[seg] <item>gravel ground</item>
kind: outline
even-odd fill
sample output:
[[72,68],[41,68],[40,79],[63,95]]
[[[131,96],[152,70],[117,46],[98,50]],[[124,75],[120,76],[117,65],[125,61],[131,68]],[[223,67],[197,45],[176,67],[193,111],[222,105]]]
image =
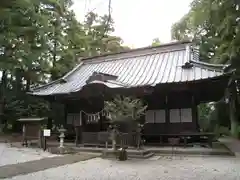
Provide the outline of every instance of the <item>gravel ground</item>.
[[4,165],[20,163],[34,160],[38,160],[47,157],[52,157],[57,156],[47,152],[43,152],[43,151],[39,149],[23,148],[18,148],[10,147],[8,144],[0,143],[0,166],[4,166]]
[[70,180],[138,180],[154,180],[158,179],[165,180],[188,180],[192,179],[197,180],[240,180],[240,159],[228,157],[190,157],[176,156],[172,158],[165,156],[156,156],[148,160],[130,160],[122,162],[113,160],[106,160],[99,158],[92,159],[87,161],[79,162],[74,164],[62,166],[60,167],[25,175],[12,177],[11,180],[63,180],[67,179]]

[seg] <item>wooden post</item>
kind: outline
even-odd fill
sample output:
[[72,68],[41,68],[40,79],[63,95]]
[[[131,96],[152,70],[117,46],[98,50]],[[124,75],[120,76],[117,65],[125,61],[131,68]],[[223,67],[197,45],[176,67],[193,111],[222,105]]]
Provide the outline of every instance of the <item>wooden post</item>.
[[195,122],[195,126],[197,130],[201,130],[200,129],[198,121],[198,108],[196,100],[196,98],[193,94],[192,96],[192,122]]
[[47,147],[47,139],[46,138],[48,137],[43,136],[43,150],[46,151]]
[[41,127],[40,125],[39,131],[38,140],[38,144],[39,148],[42,148],[43,144],[42,143],[43,134],[42,133]]
[[165,100],[165,119],[166,131],[169,131],[170,127],[171,129],[170,118],[170,113],[169,100],[168,95],[166,95]]

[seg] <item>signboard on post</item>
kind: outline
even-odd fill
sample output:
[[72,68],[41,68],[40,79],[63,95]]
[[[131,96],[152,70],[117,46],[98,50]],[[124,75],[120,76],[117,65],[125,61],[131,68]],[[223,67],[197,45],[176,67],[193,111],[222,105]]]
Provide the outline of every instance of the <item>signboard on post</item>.
[[47,148],[47,137],[50,137],[51,135],[51,130],[49,129],[44,129],[43,132],[43,138],[44,142],[43,146],[44,152]]
[[43,132],[43,136],[46,137],[50,137],[51,135],[51,130],[49,129],[44,129]]

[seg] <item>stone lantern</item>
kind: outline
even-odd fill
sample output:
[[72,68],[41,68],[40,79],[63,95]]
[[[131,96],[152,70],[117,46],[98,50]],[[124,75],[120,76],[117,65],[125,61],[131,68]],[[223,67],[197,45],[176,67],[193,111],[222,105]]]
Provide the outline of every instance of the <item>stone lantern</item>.
[[60,140],[60,144],[59,148],[64,148],[64,142],[65,134],[64,134],[66,131],[66,129],[64,129],[63,124],[59,130],[60,134],[59,136]]

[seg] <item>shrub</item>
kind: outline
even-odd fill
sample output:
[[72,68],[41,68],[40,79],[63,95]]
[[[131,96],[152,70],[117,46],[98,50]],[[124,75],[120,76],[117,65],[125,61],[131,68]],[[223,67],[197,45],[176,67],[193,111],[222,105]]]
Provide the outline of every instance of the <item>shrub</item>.
[[216,126],[214,130],[215,135],[218,137],[223,136],[221,135],[229,136],[230,135],[230,131],[228,127],[220,126]]

